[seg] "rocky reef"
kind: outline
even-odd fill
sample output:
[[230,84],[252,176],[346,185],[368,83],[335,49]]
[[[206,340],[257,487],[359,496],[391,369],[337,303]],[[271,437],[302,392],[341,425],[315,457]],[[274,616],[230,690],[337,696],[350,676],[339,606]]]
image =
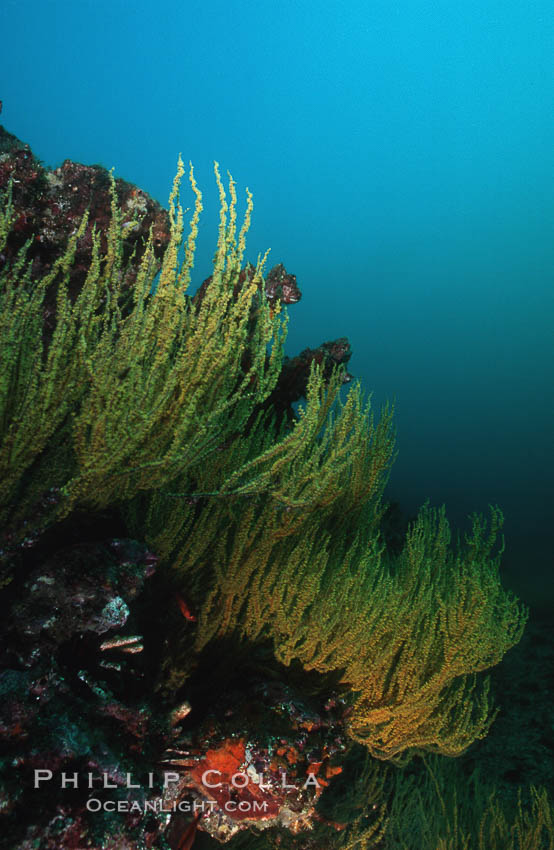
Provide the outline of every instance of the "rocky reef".
[[[334,775],[341,772],[340,759],[346,748],[343,721],[345,705],[338,696],[317,708],[306,704],[305,697],[245,666],[233,687],[208,699],[203,681],[205,658],[186,690],[192,698],[175,704],[151,697],[156,668],[138,628],[149,631],[144,619],[152,616],[145,593],[155,571],[156,557],[135,541],[117,538],[101,542],[85,542],[63,547],[49,556],[32,553],[26,580],[11,592],[11,607],[2,627],[0,739],[2,743],[2,809],[4,826],[2,846],[55,848],[96,847],[181,847],[191,816],[197,814],[200,828],[220,842],[249,827],[281,827],[295,833],[311,827],[317,799]],[[33,817],[23,817],[32,808]]]
[[[80,512],[44,531],[41,520],[60,499],[59,489],[53,486],[33,505],[33,515],[25,518],[25,538],[16,540],[9,526],[2,527],[0,557],[4,575],[0,665],[2,772],[1,810],[4,822],[0,846],[12,848],[143,847],[189,847],[197,828],[222,842],[250,827],[279,827],[293,833],[311,828],[319,795],[341,768],[335,761],[345,749],[344,700],[337,695],[309,708],[302,694],[276,679],[275,664],[269,678],[245,665],[232,690],[207,703],[203,694],[204,664],[195,659],[196,676],[186,690],[192,702],[156,692],[164,643],[155,632],[161,603],[193,628],[195,618],[179,595],[168,596],[167,588],[154,578],[158,556],[130,537],[117,511]],[[12,265],[24,247],[31,281],[49,274],[85,214],[90,225],[79,240],[68,278],[69,298],[76,300],[92,260],[92,224],[101,237],[101,250],[106,250],[106,235],[113,212],[110,176],[104,168],[67,161],[54,171],[43,166],[28,147],[0,126],[0,188],[11,190],[12,224],[0,257],[0,268]],[[138,187],[116,178],[115,187],[120,212],[127,285],[131,287],[149,237],[159,267],[170,237],[169,213]],[[282,371],[273,397],[280,416],[294,420],[293,403],[305,394],[312,359],[324,364],[329,375],[333,364],[346,363],[351,353],[346,339],[301,354]],[[293,304],[302,297],[295,278],[279,263],[265,277],[262,288],[270,304]],[[56,290],[51,288],[43,301],[44,338],[48,344],[56,325]],[[212,789],[201,781],[205,772],[220,781]],[[205,281],[192,300],[201,300],[211,279]],[[243,280],[255,271],[247,265]]]
[[[483,676],[521,639],[528,611],[500,582],[497,540],[503,514],[493,507],[489,521],[477,516],[465,543],[454,547],[444,511],[424,507],[410,523],[382,498],[395,448],[391,410],[385,407],[377,424],[348,368],[352,348],[345,337],[284,357],[285,312],[302,298],[297,279],[281,262],[270,269],[243,260],[252,200],[237,234],[234,183],[222,207],[213,274],[188,293],[202,198],[191,167],[189,181],[196,199],[187,240],[178,195],[185,166],[180,162],[167,211],[141,190],[98,167],[66,161],[55,171],[45,168],[26,145],[0,127],[0,346],[3,360],[0,384],[0,846],[12,850],[184,850],[208,848],[307,850],[475,846],[476,850],[541,850],[554,840],[552,808],[545,791],[532,788],[522,801],[520,786],[551,782],[550,770],[536,767],[552,747],[552,735],[537,730],[507,748],[502,740],[529,724],[530,702],[521,697],[528,683],[540,699],[544,724],[551,720],[545,669],[552,656],[552,635],[534,628],[491,678],[501,707],[512,701],[487,738],[494,716],[490,681]],[[500,791],[485,783],[467,792],[480,764],[488,765]],[[226,194],[216,166],[220,199]],[[517,756],[528,744],[532,759]]]

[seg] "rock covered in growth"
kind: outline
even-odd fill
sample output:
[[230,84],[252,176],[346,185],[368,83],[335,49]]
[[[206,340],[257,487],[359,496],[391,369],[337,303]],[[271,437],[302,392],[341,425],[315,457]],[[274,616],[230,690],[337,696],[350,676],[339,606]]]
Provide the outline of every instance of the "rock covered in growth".
[[[296,276],[287,272],[284,266],[281,262],[270,270],[265,278],[261,280],[260,285],[271,307],[275,307],[278,303],[286,305],[294,304],[301,300],[302,294],[297,284]],[[254,277],[256,270],[252,263],[247,263],[246,267],[240,272],[235,289],[235,295],[240,287],[247,281],[251,281]],[[192,300],[197,303],[203,299],[212,279],[211,275],[202,282]]]
[[153,574],[157,560],[155,555],[133,540],[116,539],[101,543],[83,543],[59,549],[43,563],[33,569],[24,584],[5,623],[7,632],[6,646],[18,647],[18,662],[31,667],[41,656],[50,654],[77,635],[92,634],[99,635],[124,626],[129,616],[129,603],[141,590],[145,580]]
[[[111,830],[111,824],[93,820],[86,808],[87,787],[80,787],[67,794],[59,794],[62,775],[87,777],[90,772],[108,780],[117,794],[126,794],[126,768],[139,758],[148,766],[155,761],[154,753],[165,745],[163,726],[157,723],[148,704],[148,693],[139,687],[145,676],[138,658],[143,647],[139,637],[116,635],[116,631],[129,628],[128,619],[147,580],[153,575],[157,559],[144,545],[130,539],[119,538],[68,545],[51,553],[41,563],[40,546],[27,555],[35,564],[19,564],[28,574],[21,583],[16,579],[2,591],[5,616],[2,626],[0,668],[0,766],[2,770],[3,831],[9,847],[69,848],[98,845],[94,830]],[[118,822],[122,840],[143,840],[150,829],[157,836],[163,822],[135,824],[131,819]],[[52,778],[37,792],[35,771],[51,772]]]
[[[197,828],[221,842],[246,829],[279,827],[295,833],[312,828],[320,795],[341,768],[337,763],[346,749],[345,719],[348,711],[344,698],[316,698],[310,706],[294,689],[251,670],[240,679],[240,689],[218,690],[206,701],[203,675],[186,686],[191,701],[162,707],[152,695],[158,660],[151,671],[139,653],[143,647],[136,636],[114,633],[150,623],[153,614],[147,594],[141,592],[154,570],[155,557],[138,542],[121,538],[66,546],[30,570],[19,590],[4,591],[7,614],[3,645],[7,647],[0,668],[0,764],[3,776],[3,825],[11,847],[67,850],[77,847],[182,847]],[[64,777],[77,777],[77,785],[66,794],[59,791]],[[40,770],[40,792],[33,786]],[[32,808],[33,817],[22,815]]]
[[325,342],[315,349],[306,348],[298,355],[292,358],[286,357],[276,386],[274,390],[267,400],[264,406],[275,410],[278,424],[285,417],[290,423],[294,418],[293,404],[305,396],[311,368],[314,363],[321,367],[325,378],[329,379],[333,370],[340,366],[343,370],[342,382],[347,383],[352,380],[352,375],[346,371],[346,366],[351,356],[351,345],[345,336],[332,341]]
[[[33,259],[33,275],[42,275],[62,253],[70,235],[75,232],[84,214],[88,209],[90,220],[103,235],[107,232],[111,217],[110,172],[100,165],[89,166],[68,160],[56,169],[48,169],[35,157],[30,147],[8,132],[0,124],[0,188],[5,189],[11,180],[15,222],[5,252],[7,258],[12,258],[28,239],[32,240],[28,255]],[[123,214],[125,245],[129,255],[135,250],[139,259],[152,226],[154,251],[161,257],[169,239],[169,220],[167,211],[144,191],[121,178],[116,178],[115,183],[118,201]],[[80,267],[86,270],[90,255],[90,227],[88,237],[81,241],[72,275],[76,275]]]
[[[221,842],[226,842],[241,830],[280,827],[296,833],[312,829],[317,818],[316,805],[322,792],[342,769],[337,762],[344,755],[346,740],[344,729],[345,703],[342,699],[330,698],[311,708],[289,687],[279,683],[247,682],[243,692],[224,694],[200,726],[183,732],[176,738],[166,756],[165,765],[180,770],[179,784],[167,788],[164,797],[166,807],[188,799],[192,810],[200,813],[198,828]],[[179,817],[175,816],[170,835],[178,828]]]
[[265,293],[268,300],[271,304],[278,302],[289,304],[297,303],[301,298],[301,292],[297,284],[296,276],[287,272],[283,264],[279,263],[268,272],[265,282]]
[[[77,229],[85,213],[89,210],[89,224],[86,232],[78,244],[74,263],[70,271],[69,292],[72,297],[79,291],[90,265],[93,224],[101,236],[101,249],[106,250],[106,236],[111,218],[110,171],[99,165],[90,166],[66,160],[56,169],[48,169],[34,155],[30,147],[8,132],[0,124],[0,191],[5,191],[11,180],[14,222],[5,247],[0,257],[0,267],[13,259],[24,245],[29,242],[27,256],[32,261],[31,278],[39,278],[50,270],[54,261],[62,255],[69,238]],[[161,258],[169,240],[169,219],[167,211],[144,191],[119,177],[115,181],[118,202],[123,214],[124,253],[127,260],[134,253],[134,267],[138,264],[151,229],[154,251],[157,257]],[[47,292],[44,311],[47,330],[54,324],[54,297]]]

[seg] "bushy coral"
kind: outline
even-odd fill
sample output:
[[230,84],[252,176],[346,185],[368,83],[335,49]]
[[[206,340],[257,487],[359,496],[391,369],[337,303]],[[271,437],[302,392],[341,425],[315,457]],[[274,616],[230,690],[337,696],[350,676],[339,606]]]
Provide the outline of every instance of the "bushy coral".
[[[221,211],[213,275],[200,300],[187,295],[202,202],[192,169],[188,172],[195,203],[187,237],[178,192],[184,169],[181,160],[170,198],[170,235],[159,273],[151,239],[145,246],[138,264],[124,258],[122,220],[114,190],[106,251],[85,217],[49,273],[34,278],[24,250],[0,271],[0,433],[0,508],[5,554],[79,511],[112,510],[131,533],[159,556],[158,577],[196,612],[181,622],[175,636],[161,617],[161,694],[185,682],[199,653],[219,639],[270,647],[276,664],[318,675],[322,691],[331,683],[348,705],[348,735],[380,760],[405,760],[421,750],[456,756],[488,731],[493,715],[486,681],[480,678],[521,636],[527,614],[522,605],[500,585],[495,542],[503,517],[493,508],[489,526],[477,516],[465,544],[452,547],[445,512],[424,507],[410,529],[402,552],[388,555],[380,533],[384,489],[395,450],[391,409],[384,409],[377,424],[358,384],[345,395],[340,367],[329,376],[313,364],[304,402],[293,422],[277,417],[267,403],[281,373],[286,316],[264,296],[262,258],[251,275],[241,274],[252,205],[250,194],[242,228],[237,228],[235,184],[230,178],[227,196],[216,165]],[[92,240],[92,261],[78,296],[69,296],[68,280],[77,245],[87,232]],[[56,321],[50,338],[43,335],[43,302],[49,291],[55,292]],[[9,192],[0,219],[0,248],[8,237],[13,217]],[[376,840],[382,829],[373,825],[363,841]],[[6,558],[9,580],[16,562]]]

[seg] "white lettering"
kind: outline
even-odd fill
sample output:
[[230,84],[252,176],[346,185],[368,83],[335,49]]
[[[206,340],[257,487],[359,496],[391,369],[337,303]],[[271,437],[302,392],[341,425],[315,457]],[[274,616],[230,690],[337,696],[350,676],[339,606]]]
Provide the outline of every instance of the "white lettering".
[[296,788],[294,787],[296,786],[287,784],[287,777],[286,772],[281,772],[282,788],[292,789]]
[[141,787],[140,784],[132,784],[131,781],[131,773],[128,772],[126,775],[126,787],[130,789],[130,788],[134,788],[136,789]]
[[208,782],[207,778],[209,774],[216,774],[221,777],[221,771],[217,770],[206,770],[202,775],[201,781],[204,786],[212,788],[221,787],[222,783],[220,782],[215,784]]
[[167,788],[170,783],[176,784],[179,780],[179,774],[175,772],[164,772],[164,788]]
[[268,784],[264,784],[264,778],[265,780],[264,774],[258,774],[259,779],[258,777],[257,783],[258,785],[261,790],[270,790],[270,786]]
[[69,786],[75,788],[79,787],[78,777],[78,773],[75,771],[71,776],[62,771],[61,778],[61,788],[66,788]]
[[49,781],[52,777],[52,771],[48,769],[34,769],[34,789],[38,788],[41,781]]

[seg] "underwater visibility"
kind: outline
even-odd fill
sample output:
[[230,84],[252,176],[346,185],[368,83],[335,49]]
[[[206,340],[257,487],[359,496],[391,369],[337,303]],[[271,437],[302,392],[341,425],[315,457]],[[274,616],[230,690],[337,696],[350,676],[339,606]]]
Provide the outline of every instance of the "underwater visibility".
[[[351,353],[347,338],[334,339],[291,358],[283,354],[289,314],[302,295],[295,275],[261,255],[255,264],[245,260],[253,200],[247,191],[244,217],[237,216],[237,186],[214,166],[221,215],[211,274],[193,294],[189,290],[203,197],[193,169],[179,160],[167,211],[144,192],[102,168],[68,161],[54,171],[44,167],[27,145],[2,128],[0,142],[1,425],[1,628],[2,848],[218,848],[459,848],[535,850],[554,847],[552,780],[552,626],[536,620],[526,631],[529,610],[501,581],[503,515],[499,507],[474,517],[465,537],[452,533],[444,510],[425,505],[411,521],[383,497],[395,451],[394,409],[374,411],[365,390],[346,369]],[[180,199],[188,181],[191,209],[186,213]]]
[[0,850],[554,850],[554,391],[554,97],[552,8],[541,0],[345,0],[157,0],[0,0]]

